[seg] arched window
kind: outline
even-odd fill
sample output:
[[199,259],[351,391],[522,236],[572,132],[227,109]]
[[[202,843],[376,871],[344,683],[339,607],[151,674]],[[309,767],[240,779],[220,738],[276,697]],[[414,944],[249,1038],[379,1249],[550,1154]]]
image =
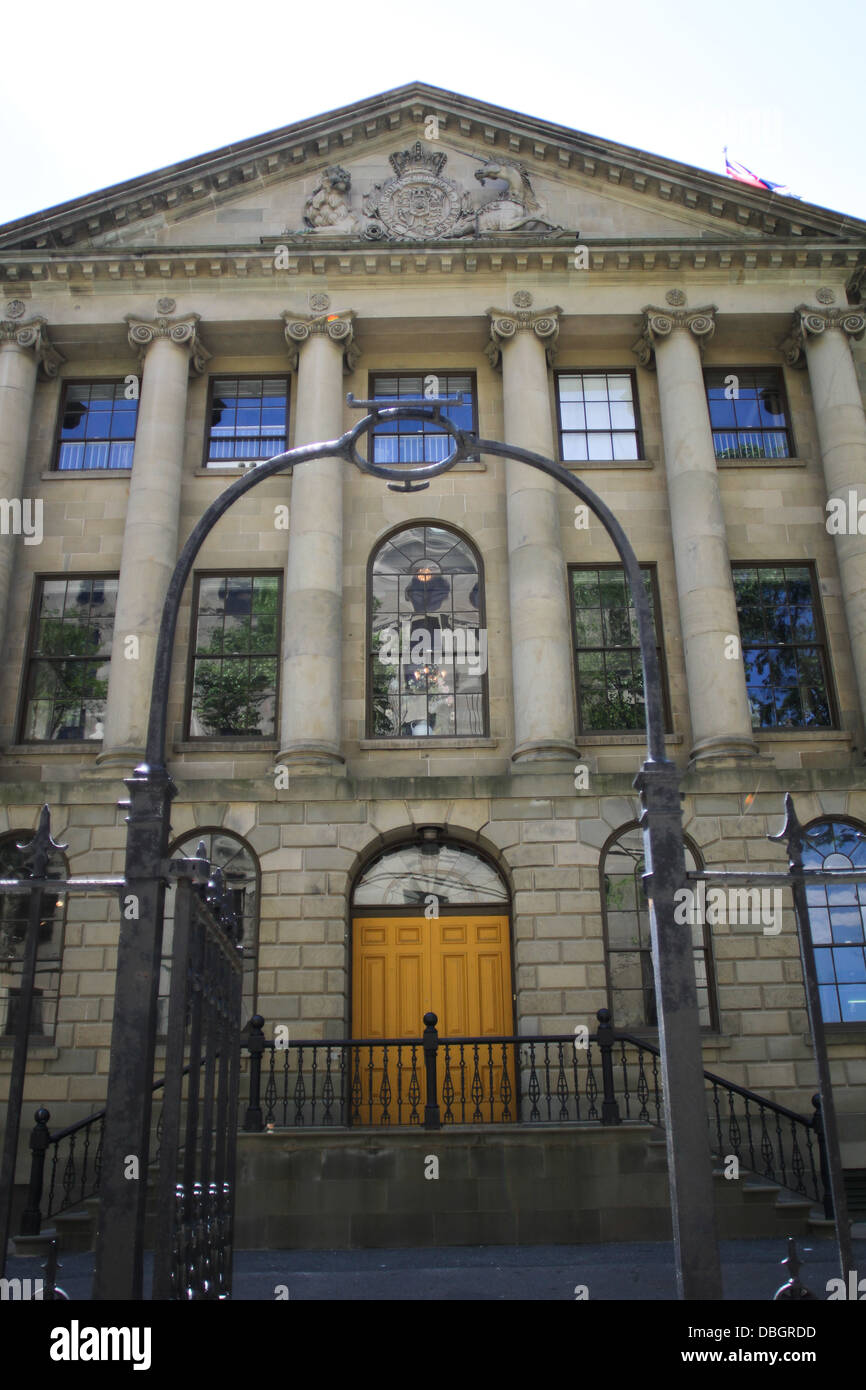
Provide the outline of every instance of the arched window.
[[[242,1026],[256,1011],[257,983],[257,956],[260,878],[258,860],[247,844],[237,835],[224,830],[204,829],[188,833],[175,842],[170,851],[170,858],[195,857],[199,843],[203,841],[208,862],[223,869],[226,887],[235,893],[242,921],[243,969]],[[164,1035],[166,1031],[171,971],[175,894],[173,880],[166,891],[164,927],[159,996],[158,1032]]]
[[[41,896],[36,967],[30,1036],[41,1041],[50,1041],[54,1035],[61,974],[65,921],[65,894],[58,891],[44,891]],[[29,918],[29,894],[0,893],[0,1019],[2,1023],[2,1040],[10,1042],[16,1030],[22,959]],[[31,841],[34,833],[32,829],[8,833],[0,839],[0,878],[30,878],[31,870],[17,844]],[[48,859],[47,878],[64,879],[67,875],[66,857],[55,851]]]
[[[863,1023],[866,1019],[866,953],[864,949],[864,914],[866,910],[866,882],[808,886],[806,892],[823,1020],[828,1023]],[[866,830],[850,822],[828,819],[809,826],[803,864],[806,869],[866,869]]]
[[[601,871],[610,1006],[615,1026],[621,1029],[657,1026],[654,972],[651,950],[649,908],[642,881],[644,867],[642,831],[635,825],[622,829],[602,852]],[[718,1028],[710,927],[696,920],[691,927],[698,1000],[700,1027]],[[698,868],[695,853],[685,844],[686,869]]]
[[354,906],[423,906],[429,895],[435,895],[440,906],[489,904],[508,904],[508,892],[497,871],[481,855],[452,842],[440,842],[438,837],[409,844],[387,851],[367,867],[355,887]]
[[480,562],[469,542],[447,527],[419,524],[393,534],[380,545],[371,559],[368,612],[369,681],[368,686],[368,734],[372,737],[436,737],[486,735],[487,729],[487,633],[484,625],[482,572]]

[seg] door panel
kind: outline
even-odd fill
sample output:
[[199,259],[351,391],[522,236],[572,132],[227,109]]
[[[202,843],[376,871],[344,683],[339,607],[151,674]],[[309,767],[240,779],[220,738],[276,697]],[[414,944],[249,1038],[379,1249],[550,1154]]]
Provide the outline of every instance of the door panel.
[[[510,1035],[512,1031],[510,941],[506,916],[446,916],[430,919],[417,915],[402,917],[356,917],[353,926],[353,1036],[371,1038],[420,1038],[424,1012],[437,1013],[439,1038]],[[459,1104],[464,1087],[465,1120],[478,1119],[471,1093],[473,1077],[481,1080],[486,1098],[482,1110],[485,1121],[503,1119],[507,1101],[508,1118],[515,1115],[513,1056],[508,1051],[507,1076],[503,1079],[502,1048],[479,1045],[477,1059],[473,1049],[466,1049],[461,1079],[459,1052],[450,1048],[451,1080],[456,1093],[451,1112],[458,1123],[463,1113]],[[440,1045],[438,1071],[441,1096],[445,1073],[445,1051]],[[375,1058],[374,1095],[382,1080],[381,1053]],[[369,1106],[364,1107],[363,1123],[371,1123]],[[364,1096],[369,1096],[369,1073]]]

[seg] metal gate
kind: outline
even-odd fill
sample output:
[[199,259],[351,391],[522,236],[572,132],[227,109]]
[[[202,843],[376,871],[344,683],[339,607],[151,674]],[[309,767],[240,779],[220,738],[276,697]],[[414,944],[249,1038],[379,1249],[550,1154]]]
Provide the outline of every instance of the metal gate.
[[196,858],[171,861],[170,870],[177,879],[167,1030],[162,1128],[156,1193],[157,1209],[153,1286],[153,1300],[195,1300],[228,1299],[231,1293],[242,982],[241,920],[233,895],[226,890],[221,869],[209,866],[203,842]]

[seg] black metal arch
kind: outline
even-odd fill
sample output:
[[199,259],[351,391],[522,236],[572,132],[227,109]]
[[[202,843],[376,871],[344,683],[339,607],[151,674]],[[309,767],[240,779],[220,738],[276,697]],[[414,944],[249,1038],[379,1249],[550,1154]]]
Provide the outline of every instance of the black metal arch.
[[[643,674],[648,756],[649,762],[666,762],[660,674],[651,615],[636,555],[620,523],[597,494],[560,464],[544,456],[509,444],[480,438],[470,432],[457,430],[442,413],[445,403],[422,398],[387,407],[377,401],[356,401],[350,393],[346,399],[352,408],[367,408],[369,413],[337,439],[296,447],[257,465],[230,486],[210,505],[193,529],[179,557],[166,594],[155,656],[145,760],[151,771],[165,771],[165,754],[168,690],[177,619],[182,594],[198,552],[214,526],[239,498],[266,479],[297,464],[337,456],[385,482],[394,490],[412,492],[428,487],[430,479],[451,469],[457,463],[481,452],[523,463],[555,479],[587,505],[607,531],[623,563],[637,617]],[[447,458],[413,468],[395,468],[366,459],[356,449],[357,442],[379,422],[398,419],[436,422],[455,442]]]

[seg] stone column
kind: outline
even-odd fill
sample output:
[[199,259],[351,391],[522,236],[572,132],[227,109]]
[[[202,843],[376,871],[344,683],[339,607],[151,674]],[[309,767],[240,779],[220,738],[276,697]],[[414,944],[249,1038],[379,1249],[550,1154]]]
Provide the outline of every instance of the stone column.
[[8,533],[0,535],[0,651],[5,637],[17,535],[11,529],[22,521],[28,522],[28,533],[35,538],[42,531],[39,517],[40,499],[36,499],[24,510],[22,496],[34,393],[39,367],[47,377],[55,377],[62,358],[51,345],[45,331],[46,319],[37,316],[23,321],[24,302],[19,300],[7,303],[6,310],[10,317],[0,322],[0,496],[11,504],[8,510]]
[[[573,640],[559,518],[559,485],[551,478],[517,461],[506,459],[507,525],[515,737],[513,764],[578,757],[575,739]],[[495,367],[501,363],[503,378],[505,441],[550,458],[555,457],[548,366],[552,361],[561,309],[531,310],[528,292],[518,292],[519,306],[514,311],[488,310],[491,321],[487,355]]]
[[693,739],[691,760],[698,765],[722,758],[755,756],[756,752],[741,656],[732,657],[729,636],[739,638],[739,625],[701,359],[702,345],[713,334],[715,308],[673,310],[645,308],[643,332],[634,349],[642,365],[656,368],[658,374],[666,472],[680,616]]
[[[283,636],[281,691],[281,748],[277,760],[295,773],[342,772],[345,761],[341,749],[342,683],[343,494],[344,462],[331,458],[295,465],[292,475]],[[294,446],[336,438],[343,432],[343,371],[353,369],[360,352],[354,338],[352,311],[339,314],[305,318],[288,312],[284,314],[286,339],[295,355],[297,374]]]
[[176,319],[161,317],[150,323],[127,314],[130,346],[140,349],[143,368],[136,436],[123,541],[103,743],[97,764],[110,767],[135,765],[144,755],[156,645],[166,591],[177,560],[189,369],[201,372],[209,355],[198,338],[199,315],[191,314]]
[[866,421],[849,339],[861,339],[866,329],[866,313],[861,309],[813,307],[801,304],[795,311],[791,333],[781,346],[789,365],[808,368],[828,499],[827,528],[834,535],[851,650],[857,679],[861,714],[866,721],[866,528]]

